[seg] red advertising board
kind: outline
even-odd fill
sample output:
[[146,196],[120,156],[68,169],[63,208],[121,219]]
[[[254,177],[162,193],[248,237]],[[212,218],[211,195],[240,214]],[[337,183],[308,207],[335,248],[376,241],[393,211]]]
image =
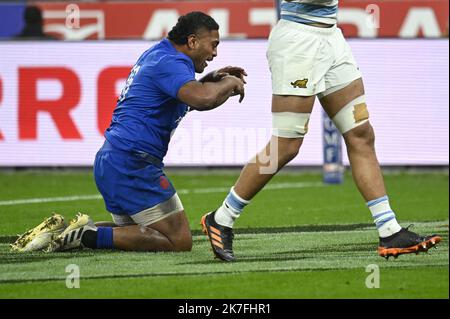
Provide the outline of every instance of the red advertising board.
[[[155,43],[151,41],[30,41],[0,42],[0,166],[91,166],[96,154],[104,140],[103,134],[109,125],[116,100],[124,86],[130,69],[142,53]],[[349,44],[363,74],[371,123],[376,129],[376,147],[381,165],[448,165],[449,159],[448,90],[449,82],[448,39],[440,39],[431,41],[387,39],[376,40],[352,39]],[[210,62],[204,74],[228,65],[242,66],[248,73],[245,98],[240,104],[237,97],[233,97],[217,109],[206,112],[188,112],[171,138],[169,151],[164,160],[166,165],[181,166],[216,166],[243,165],[265,146],[272,133],[272,124],[270,104],[272,90],[269,69],[266,58],[267,40],[246,40],[243,51],[243,41],[223,41],[219,46],[217,58]],[[323,154],[321,113],[322,109],[317,99],[311,115],[308,134],[302,147],[302,155],[295,158],[290,165],[322,165]],[[344,151],[343,159],[345,166],[349,163]]]
[[[176,22],[179,16],[191,11],[203,11],[214,17],[221,27],[222,38],[266,38],[277,19],[273,0],[249,1],[210,1],[185,1],[117,2],[83,3],[58,3],[38,2],[44,11],[45,31],[51,33],[60,38],[71,40],[94,39],[158,39],[165,35]],[[338,22],[347,37],[435,37],[448,36],[449,1],[445,0],[387,0],[381,1],[339,0]]]

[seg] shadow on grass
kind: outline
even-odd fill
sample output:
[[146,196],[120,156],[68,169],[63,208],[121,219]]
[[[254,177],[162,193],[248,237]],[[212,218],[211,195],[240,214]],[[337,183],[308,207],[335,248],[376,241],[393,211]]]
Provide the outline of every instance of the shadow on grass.
[[[378,245],[370,241],[370,243],[357,243],[346,246],[338,245],[334,245],[327,247],[282,251],[270,253],[266,251],[261,251],[261,256],[247,256],[237,257],[237,260],[233,263],[243,263],[266,262],[281,261],[279,262],[312,259],[316,259],[321,254],[336,253],[371,252],[376,251]],[[177,265],[207,265],[211,263],[211,261],[195,261],[180,263]]]
[[[94,250],[88,250],[82,251],[79,250],[72,252],[47,253],[43,252],[24,252],[26,253],[4,251],[0,253],[0,265],[5,264],[21,264],[51,260],[60,260],[78,258],[89,258],[93,257],[97,255]],[[102,254],[106,252],[107,251],[102,251]]]
[[[324,232],[345,231],[360,230],[369,227],[374,227],[373,223],[360,223],[358,224],[345,224],[323,225],[303,225],[297,226],[275,227],[262,227],[254,228],[250,227],[246,228],[237,228],[233,230],[237,234],[248,234],[271,233],[275,233],[298,232]],[[193,230],[192,233],[194,235],[201,235],[203,234],[201,230]]]

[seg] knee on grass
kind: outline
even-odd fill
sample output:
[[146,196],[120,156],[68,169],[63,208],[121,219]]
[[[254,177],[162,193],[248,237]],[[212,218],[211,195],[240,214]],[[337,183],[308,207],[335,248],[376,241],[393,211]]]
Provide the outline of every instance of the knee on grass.
[[182,235],[176,237],[172,242],[174,249],[174,251],[182,252],[185,251],[191,251],[192,249],[192,237],[190,231],[189,232]]
[[188,252],[192,250],[192,241],[190,242],[187,241],[182,243],[177,243],[176,247],[175,245],[174,247],[174,251],[177,252]]

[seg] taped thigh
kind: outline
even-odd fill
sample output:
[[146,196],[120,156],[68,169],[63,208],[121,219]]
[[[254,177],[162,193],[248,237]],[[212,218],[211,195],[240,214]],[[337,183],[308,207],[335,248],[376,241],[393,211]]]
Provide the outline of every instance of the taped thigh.
[[125,215],[111,214],[113,219],[113,222],[118,226],[124,226],[137,225],[129,215]]
[[350,102],[345,106],[332,118],[333,122],[342,134],[346,133],[352,129],[365,123],[369,120],[369,114],[365,100],[365,96],[363,95],[355,99]]
[[310,115],[310,113],[281,112],[272,112],[273,135],[275,136],[287,138],[303,138],[308,130],[308,126]]
[[182,203],[176,192],[172,197],[167,200],[133,215],[130,216],[136,224],[143,226],[147,226],[163,219],[173,214],[184,210]]

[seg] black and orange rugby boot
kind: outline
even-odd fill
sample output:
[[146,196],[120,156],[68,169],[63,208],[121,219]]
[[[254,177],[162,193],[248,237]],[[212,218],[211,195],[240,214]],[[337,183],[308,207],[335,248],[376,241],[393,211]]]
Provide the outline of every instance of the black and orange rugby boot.
[[378,254],[382,257],[388,259],[391,255],[395,258],[402,254],[407,254],[412,253],[419,254],[419,252],[426,252],[437,244],[441,241],[441,237],[438,235],[432,235],[422,236],[415,233],[409,230],[410,224],[407,228],[403,228],[398,232],[390,236],[384,238],[380,238],[378,250]]
[[200,224],[201,224],[203,233],[208,236],[213,251],[215,256],[220,259],[224,261],[229,262],[235,261],[234,252],[233,254],[232,244],[234,236],[232,228],[220,225],[214,220],[215,210],[202,216]]

